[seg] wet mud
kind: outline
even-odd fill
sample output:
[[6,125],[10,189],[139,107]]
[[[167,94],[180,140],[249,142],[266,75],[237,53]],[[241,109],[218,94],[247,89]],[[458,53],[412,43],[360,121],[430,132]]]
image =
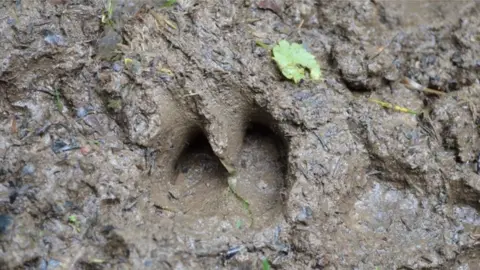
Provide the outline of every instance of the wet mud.
[[[0,269],[266,269],[266,264],[273,269],[478,269],[480,262],[480,142],[479,133],[480,79],[480,3],[476,1],[317,1],[263,0],[259,1],[55,0],[18,0],[0,2]],[[298,85],[283,78],[266,47],[283,39],[301,44],[318,59],[323,77],[321,81],[302,80]],[[387,102],[400,107],[385,108]]]

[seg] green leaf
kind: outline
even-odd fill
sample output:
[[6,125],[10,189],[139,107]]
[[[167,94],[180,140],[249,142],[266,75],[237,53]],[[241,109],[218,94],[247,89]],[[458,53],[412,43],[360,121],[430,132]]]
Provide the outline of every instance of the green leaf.
[[265,270],[270,270],[271,268],[271,267],[267,258],[264,258],[262,261],[262,269]]
[[265,49],[266,50],[270,51],[270,49],[268,45],[263,42],[259,40],[257,40],[256,43],[256,45]]
[[310,78],[313,80],[319,80],[321,77],[321,72],[320,67],[316,60],[315,56],[309,53],[301,44],[295,43],[289,44],[288,41],[282,40],[273,48],[273,58],[276,62],[280,69],[282,73],[286,78],[291,79],[296,83],[297,83],[305,77],[305,68],[310,71]]
[[241,220],[237,220],[236,223],[236,227],[237,229],[241,229],[242,225],[243,225],[243,221]]
[[60,113],[62,113],[63,109],[63,105],[60,99],[60,93],[57,88],[54,93],[55,97],[55,101],[57,108]]
[[78,221],[76,215],[71,215],[68,217],[68,221],[71,223],[76,224]]
[[174,5],[174,3],[175,5],[177,1],[175,0],[167,0],[163,5],[163,7],[170,7]]
[[70,215],[68,218],[68,222],[72,228],[73,228],[78,232],[80,232],[80,223],[77,218],[76,215]]
[[247,210],[249,209],[249,205],[248,201],[244,200],[243,201],[243,207],[246,211]]

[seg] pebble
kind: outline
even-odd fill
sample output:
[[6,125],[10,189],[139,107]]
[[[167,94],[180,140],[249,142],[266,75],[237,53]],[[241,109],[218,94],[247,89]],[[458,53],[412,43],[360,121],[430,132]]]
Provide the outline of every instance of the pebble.
[[39,269],[42,270],[47,270],[48,268],[47,269],[47,264],[46,260],[42,259],[41,260],[39,265]]
[[30,163],[26,164],[22,169],[22,176],[29,175],[33,175],[35,171],[35,169],[36,169],[34,165]]
[[10,25],[15,25],[16,24],[16,20],[12,18],[8,18],[7,20],[7,24]]
[[83,107],[81,107],[77,109],[76,115],[78,118],[82,118],[86,116],[88,113],[88,111]]
[[54,269],[58,269],[61,264],[60,262],[52,259],[48,261],[48,265],[47,269],[50,270]]
[[0,234],[2,234],[6,233],[8,229],[12,222],[12,217],[8,215],[4,214],[0,214]]
[[144,266],[147,267],[149,267],[153,265],[153,264],[152,260],[145,260],[144,262]]
[[45,42],[46,42],[51,45],[60,46],[65,46],[66,44],[65,40],[64,39],[61,35],[56,34],[50,31],[51,30],[44,29],[43,32]]
[[123,69],[123,65],[117,61],[117,62],[114,63],[112,67],[112,69],[116,72],[121,72]]
[[305,223],[308,222],[306,221],[312,218],[313,213],[312,209],[308,206],[304,207],[303,206],[301,213],[298,214],[296,218],[297,223],[298,222]]
[[58,139],[54,141],[52,145],[52,149],[54,153],[60,153],[63,148],[67,146],[68,146],[68,144],[61,140]]

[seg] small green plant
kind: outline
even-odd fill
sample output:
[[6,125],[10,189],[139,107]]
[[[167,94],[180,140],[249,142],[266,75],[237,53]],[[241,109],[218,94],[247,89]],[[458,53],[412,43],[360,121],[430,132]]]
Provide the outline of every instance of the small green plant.
[[55,97],[55,103],[57,108],[60,113],[62,113],[63,109],[63,105],[60,99],[60,93],[57,88],[54,93]]
[[161,6],[166,7],[170,7],[174,5],[174,3],[175,5],[177,1],[175,0],[166,0],[164,4]]
[[270,264],[267,258],[264,258],[262,261],[262,269],[265,270],[270,270],[271,268]]
[[80,223],[77,218],[76,215],[70,215],[68,218],[68,222],[72,228],[78,232],[80,232]]
[[112,110],[116,111],[120,110],[122,107],[122,101],[119,99],[111,99],[109,100],[108,101],[107,107]]
[[237,176],[236,171],[232,170],[227,180],[228,180],[228,184],[230,192],[235,196],[237,200],[241,202],[243,207],[247,212],[249,216],[250,220],[250,227],[252,227],[254,222],[253,215],[253,214],[250,208],[250,203],[244,198],[239,194],[237,193],[236,188],[237,180]]
[[277,45],[273,47],[273,58],[279,67],[283,75],[288,79],[292,79],[296,83],[304,79],[305,75],[305,68],[310,71],[310,78],[313,80],[319,80],[321,77],[321,72],[320,67],[316,60],[315,56],[309,53],[301,44],[295,43],[290,44],[289,41],[281,40]]
[[236,223],[235,227],[238,229],[241,229],[243,225],[243,221],[241,220],[237,220]]
[[102,15],[101,20],[102,23],[110,25],[113,25],[113,12],[114,6],[112,2],[114,0],[107,0],[105,6],[105,10]]
[[268,51],[272,50],[271,49],[269,46],[262,41],[258,40],[256,40],[256,45]]
[[100,141],[96,140],[90,140],[86,142],[89,144],[91,144],[99,146],[100,145]]

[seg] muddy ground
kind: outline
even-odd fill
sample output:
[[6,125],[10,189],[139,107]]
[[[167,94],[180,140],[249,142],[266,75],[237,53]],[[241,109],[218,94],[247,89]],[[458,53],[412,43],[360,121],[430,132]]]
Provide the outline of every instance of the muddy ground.
[[[164,1],[117,0],[109,9],[102,0],[4,0],[0,5],[0,269],[264,269],[266,262],[274,269],[480,269],[480,178],[478,174],[480,86],[480,1],[318,1],[262,0],[214,1],[180,0],[167,8]],[[271,46],[282,39],[302,43],[321,63],[323,79],[318,83],[308,79],[296,85],[282,77],[267,49],[257,45],[257,40]],[[415,114],[386,109],[370,101],[374,98],[413,110]],[[413,89],[404,77],[444,94],[433,94]],[[236,194],[228,188],[234,182]]]

